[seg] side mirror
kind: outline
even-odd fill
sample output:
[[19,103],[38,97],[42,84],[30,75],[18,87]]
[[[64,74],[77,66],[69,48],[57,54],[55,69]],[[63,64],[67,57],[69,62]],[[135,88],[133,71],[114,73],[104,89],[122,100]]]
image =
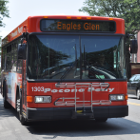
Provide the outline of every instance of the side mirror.
[[26,58],[26,51],[27,45],[25,44],[21,44],[23,45],[19,44],[18,47],[18,59],[22,59],[25,60]]
[[130,53],[137,53],[138,47],[137,41],[138,40],[134,39],[129,42],[131,42],[130,45]]

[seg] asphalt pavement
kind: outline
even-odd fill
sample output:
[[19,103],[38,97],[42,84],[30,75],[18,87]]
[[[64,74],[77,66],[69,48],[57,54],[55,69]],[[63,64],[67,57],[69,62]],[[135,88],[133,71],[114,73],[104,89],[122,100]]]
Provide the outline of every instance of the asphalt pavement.
[[105,123],[98,123],[92,120],[82,121],[66,121],[62,120],[60,121],[38,122],[29,123],[28,125],[24,126],[20,123],[16,116],[16,112],[13,108],[9,109],[4,109],[3,104],[3,99],[1,95],[0,96],[0,140],[47,140],[53,140],[51,139],[58,140],[129,140],[139,140],[140,136],[140,100],[137,100],[136,97],[130,96],[128,101],[129,105],[129,116],[122,118],[114,118],[110,119]]

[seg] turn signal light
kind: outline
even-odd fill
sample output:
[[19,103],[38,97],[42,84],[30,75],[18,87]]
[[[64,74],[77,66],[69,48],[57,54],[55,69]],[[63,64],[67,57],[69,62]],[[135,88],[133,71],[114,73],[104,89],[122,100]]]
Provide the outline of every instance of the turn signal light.
[[125,95],[125,100],[128,100],[128,95]]
[[28,102],[33,102],[33,97],[31,96],[26,96],[27,102],[30,103]]

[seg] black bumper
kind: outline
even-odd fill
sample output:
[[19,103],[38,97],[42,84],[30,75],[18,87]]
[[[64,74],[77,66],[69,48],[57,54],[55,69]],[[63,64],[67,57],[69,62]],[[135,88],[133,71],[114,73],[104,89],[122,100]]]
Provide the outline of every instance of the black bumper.
[[68,119],[73,119],[80,118],[84,119],[95,118],[112,118],[123,117],[128,116],[128,107],[127,105],[125,106],[112,106],[94,107],[93,109],[93,113],[91,113],[91,108],[86,108],[83,112],[83,108],[78,108],[76,109],[80,112],[79,113],[75,113],[75,108],[73,107],[68,107],[62,108],[64,107],[50,108],[27,108],[26,117],[28,121],[34,121],[47,120],[51,120]]

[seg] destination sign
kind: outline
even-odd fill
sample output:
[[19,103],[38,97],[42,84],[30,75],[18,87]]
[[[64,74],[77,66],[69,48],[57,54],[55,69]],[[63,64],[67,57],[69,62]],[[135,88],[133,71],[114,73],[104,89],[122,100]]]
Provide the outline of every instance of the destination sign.
[[53,19],[55,20],[49,19],[43,19],[42,21],[41,19],[40,25],[41,31],[72,31],[72,32],[74,31],[78,32],[76,31],[80,31],[97,32],[115,32],[116,30],[116,23],[113,21],[104,21],[88,20],[69,20]]

